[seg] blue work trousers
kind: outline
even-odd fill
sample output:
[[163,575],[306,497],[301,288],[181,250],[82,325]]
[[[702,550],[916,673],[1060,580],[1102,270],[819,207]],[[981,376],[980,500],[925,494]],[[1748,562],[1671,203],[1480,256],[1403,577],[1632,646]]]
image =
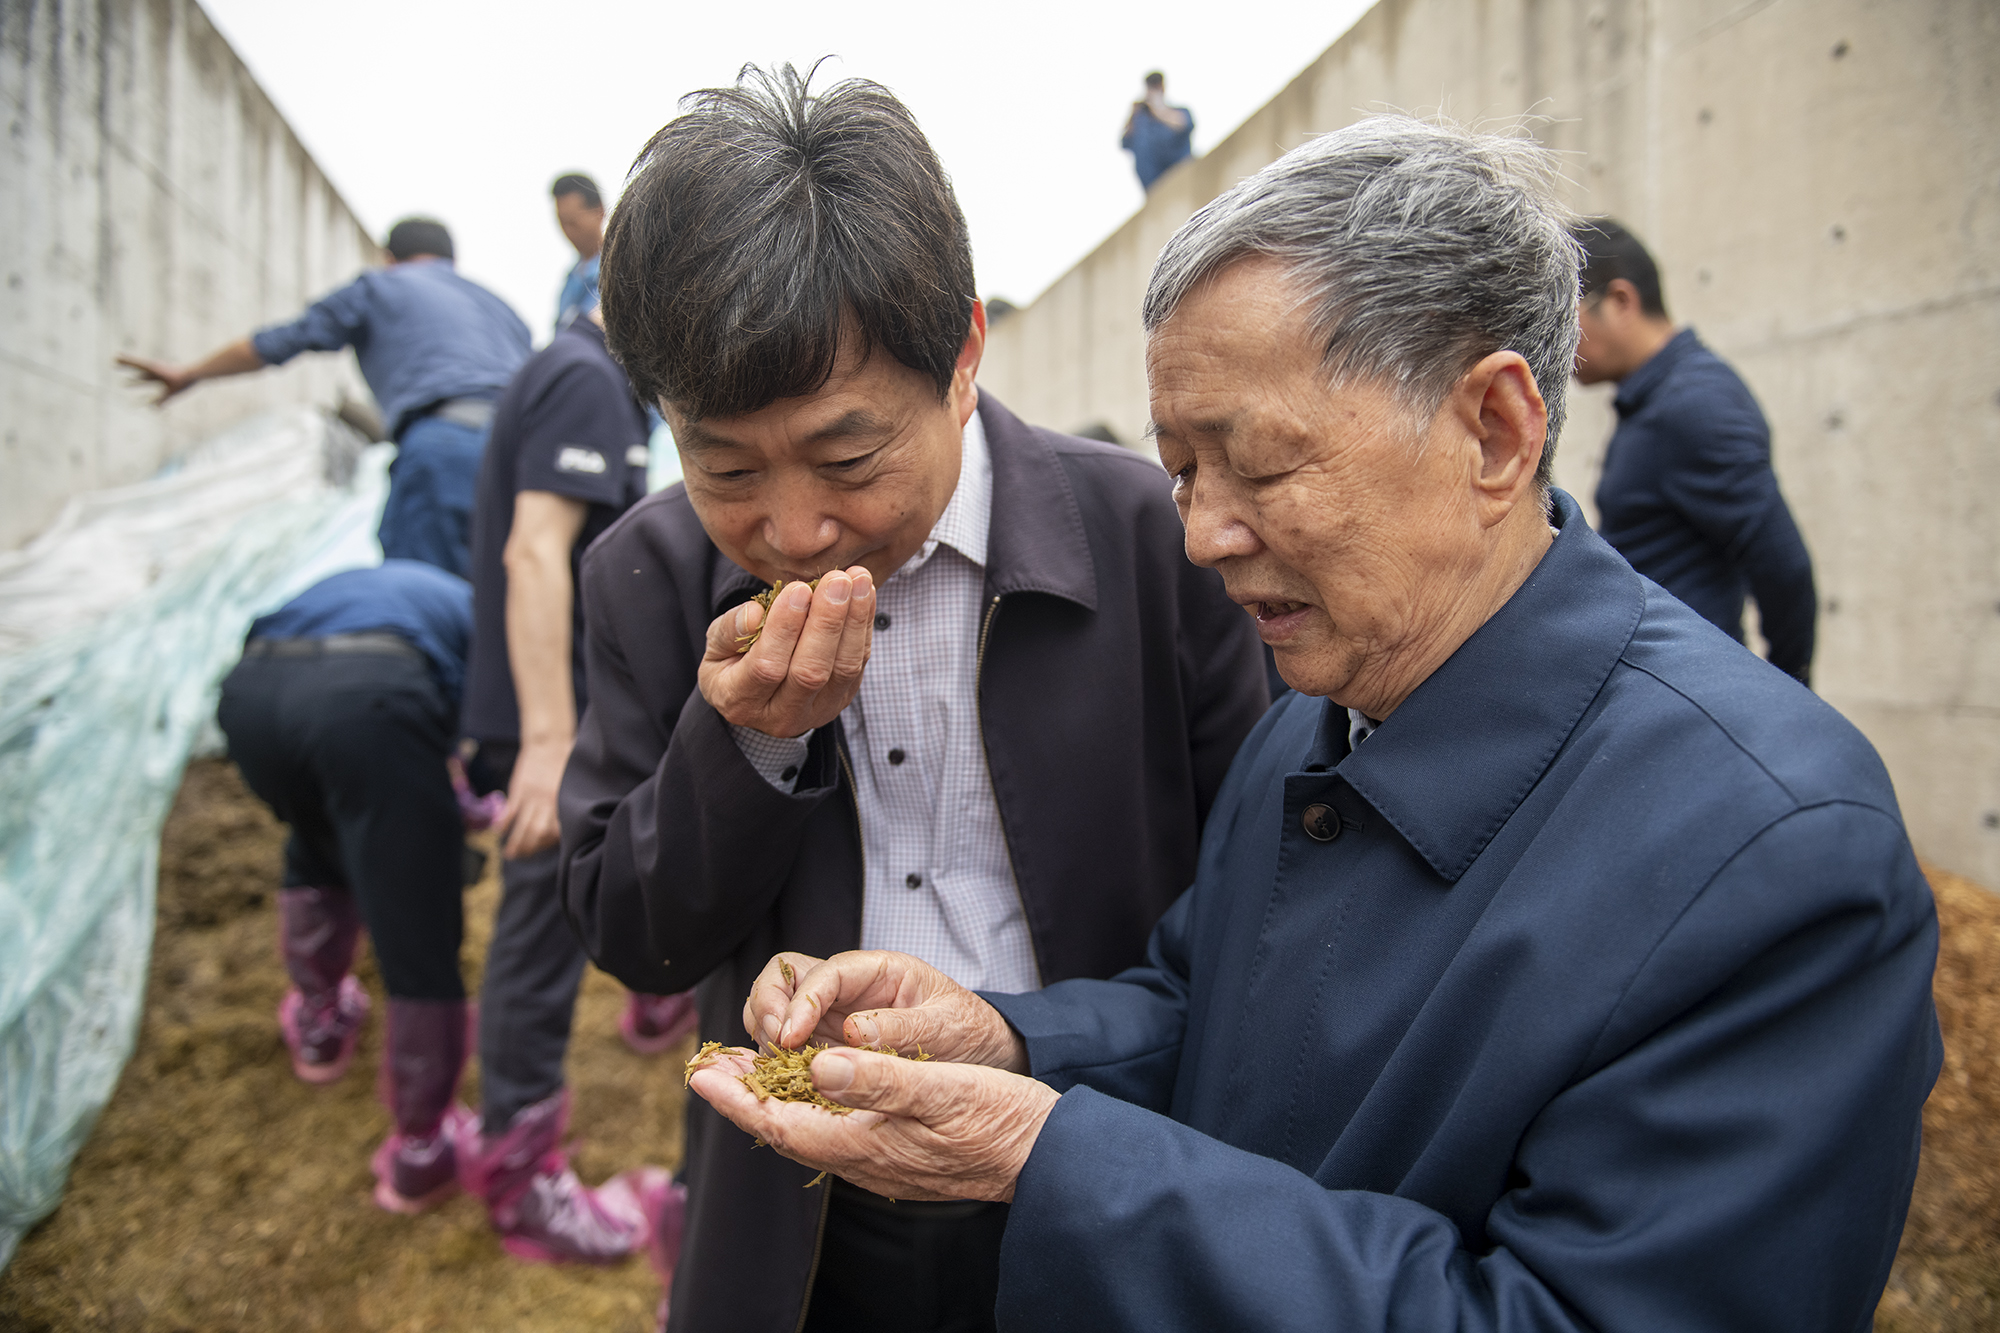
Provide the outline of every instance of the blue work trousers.
[[470,537],[476,484],[489,430],[433,416],[419,419],[403,431],[390,472],[390,489],[377,533],[385,558],[406,558],[428,563],[464,578],[471,578]]

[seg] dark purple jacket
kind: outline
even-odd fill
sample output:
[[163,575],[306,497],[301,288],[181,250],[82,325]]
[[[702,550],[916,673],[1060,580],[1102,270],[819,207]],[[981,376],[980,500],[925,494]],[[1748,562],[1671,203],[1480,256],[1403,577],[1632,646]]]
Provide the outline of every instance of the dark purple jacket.
[[[1043,982],[1110,975],[1141,960],[1150,928],[1193,879],[1200,829],[1236,750],[1268,705],[1261,654],[1251,619],[1226,599],[1219,577],[1186,561],[1168,480],[1156,465],[1118,448],[1031,428],[984,394],[980,406],[994,473],[978,689],[987,761]],[[756,973],[781,948],[822,956],[859,946],[863,879],[858,819],[839,722],[817,731],[795,792],[780,793],[755,772],[695,685],[708,624],[762,586],[713,547],[679,486],[642,501],[592,546],[583,563],[590,703],[562,786],[563,895],[592,959],[635,990],[667,994],[699,983],[702,1038],[742,1043],[741,1007]],[[801,1189],[814,1174],[753,1142],[693,1098],[686,1120],[690,1223],[674,1289],[672,1329],[789,1333],[798,1326],[815,1267],[826,1192]]]

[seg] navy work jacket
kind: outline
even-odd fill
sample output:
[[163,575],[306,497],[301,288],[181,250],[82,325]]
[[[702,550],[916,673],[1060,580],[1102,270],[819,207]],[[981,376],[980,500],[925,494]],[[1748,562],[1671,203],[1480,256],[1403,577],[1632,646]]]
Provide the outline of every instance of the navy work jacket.
[[1865,1330],[1896,1250],[1918,1161],[1920,1109],[1942,1061],[1931,991],[1937,923],[1883,768],[1867,743],[1831,709],[1635,574],[1559,494],[1560,538],[1517,594],[1350,754],[1345,711],[1315,697],[1287,696],[1244,744],[1207,823],[1196,882],[1155,929],[1145,967],[993,1001],[1026,1039],[1034,1075],[1062,1092],[1019,1178],[1002,1253],[999,1319],[1004,1330],[1754,1330]]
[[1754,598],[1773,665],[1807,682],[1815,641],[1817,602],[1811,558],[1772,471],[1768,425],[1748,387],[1732,369],[1685,328],[1620,385],[1613,403],[1619,416],[1595,496],[1602,535],[1638,570],[1741,642],[1745,591]]

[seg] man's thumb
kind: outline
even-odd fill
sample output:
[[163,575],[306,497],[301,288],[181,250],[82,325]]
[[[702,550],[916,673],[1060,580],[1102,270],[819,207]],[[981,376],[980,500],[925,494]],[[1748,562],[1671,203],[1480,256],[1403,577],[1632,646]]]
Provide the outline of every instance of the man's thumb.
[[898,1056],[836,1047],[822,1052],[814,1058],[811,1068],[814,1084],[825,1096],[846,1106],[892,1115],[920,1118],[934,1100],[932,1084],[953,1067],[905,1060]]

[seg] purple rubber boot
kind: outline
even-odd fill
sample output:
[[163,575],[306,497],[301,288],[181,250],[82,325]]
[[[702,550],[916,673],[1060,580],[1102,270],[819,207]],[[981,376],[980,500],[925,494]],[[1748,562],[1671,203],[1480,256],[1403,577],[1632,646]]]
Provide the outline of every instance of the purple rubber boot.
[[482,1198],[507,1252],[530,1262],[612,1263],[622,1260],[646,1244],[650,1233],[649,1197],[656,1197],[671,1178],[659,1167],[621,1173],[594,1190],[583,1186],[570,1166],[560,1142],[567,1123],[570,1096],[566,1088],[522,1110],[501,1136],[468,1135],[460,1147],[460,1178],[466,1189]]
[[361,926],[360,915],[350,892],[338,889],[286,888],[278,892],[280,954],[293,985],[279,1005],[279,1020],[296,1075],[303,1081],[322,1085],[340,1079],[352,1062],[356,1041],[369,1007],[368,997],[350,972]]
[[470,1045],[467,1002],[390,998],[388,1010],[386,1048],[377,1092],[392,1114],[396,1128],[375,1153],[370,1165],[376,1180],[373,1198],[380,1208],[414,1215],[444,1201],[459,1189],[457,1148],[470,1132],[472,1114],[453,1100]]
[[693,990],[664,996],[630,992],[628,1003],[619,1020],[619,1032],[630,1049],[642,1055],[656,1055],[664,1052],[695,1032],[699,1019]]

